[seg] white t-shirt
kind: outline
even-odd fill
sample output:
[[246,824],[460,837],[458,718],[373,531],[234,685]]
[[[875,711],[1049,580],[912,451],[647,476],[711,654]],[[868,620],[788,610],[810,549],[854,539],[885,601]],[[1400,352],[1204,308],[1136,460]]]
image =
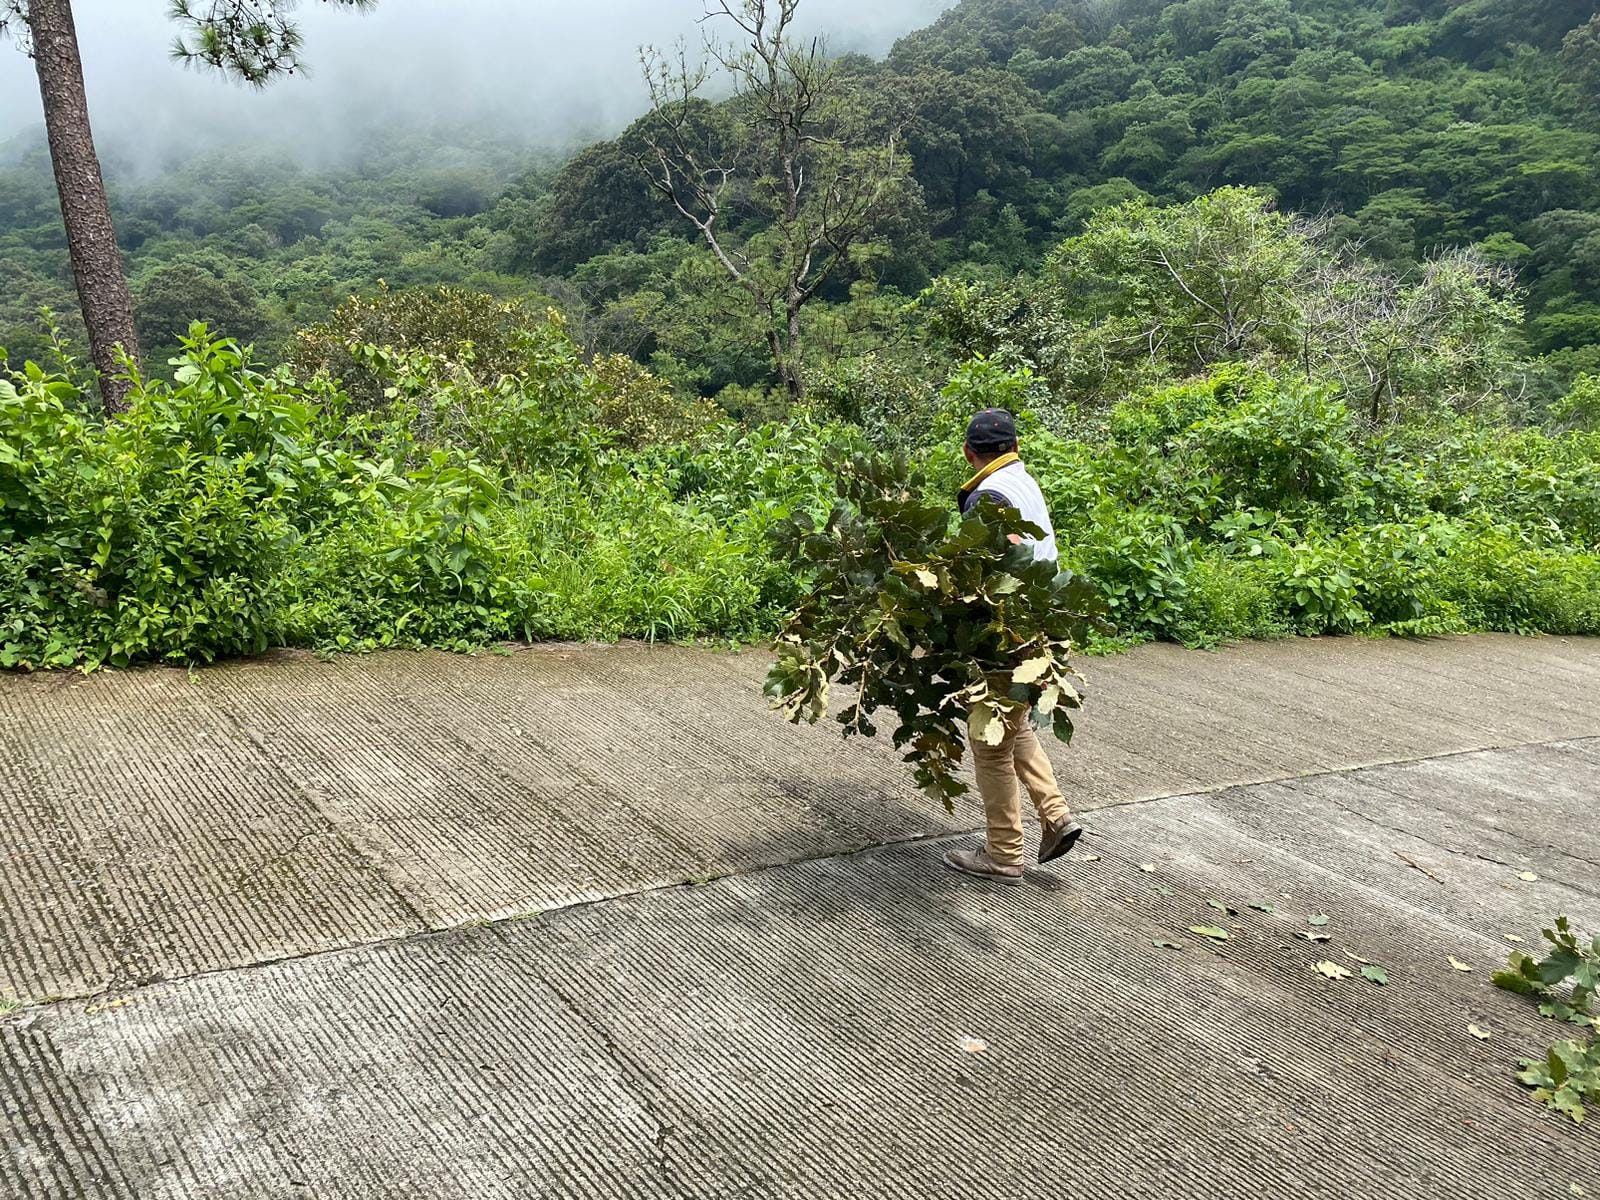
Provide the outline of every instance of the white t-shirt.
[[1004,466],[981,481],[970,496],[966,506],[968,512],[984,493],[1016,509],[1024,519],[1044,531],[1044,539],[1034,539],[1025,535],[1025,543],[1031,545],[1036,559],[1058,560],[1058,550],[1046,501],[1038,484],[1028,473],[1023,463],[1019,461]]

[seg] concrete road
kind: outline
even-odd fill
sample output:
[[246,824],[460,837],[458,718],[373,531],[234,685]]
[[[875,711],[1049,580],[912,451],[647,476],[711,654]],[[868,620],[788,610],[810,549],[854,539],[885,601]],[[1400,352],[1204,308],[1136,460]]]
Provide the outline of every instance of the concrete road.
[[[783,726],[758,696],[764,657],[651,647],[542,647],[503,656],[386,655],[326,662],[295,654],[201,671],[0,678],[0,993],[22,1003],[0,1027],[0,1196],[185,1197],[1349,1196],[1600,1196],[1600,1136],[1530,1104],[1513,1070],[1563,1031],[1488,983],[1489,970],[1558,911],[1600,928],[1600,642],[1474,638],[1423,642],[1300,641],[1193,654],[1161,646],[1090,665],[1094,688],[1077,743],[1050,751],[1093,833],[1073,856],[1006,890],[945,872],[938,855],[979,821],[970,807],[949,818],[916,796],[887,745]],[[1324,959],[1357,971],[1361,958],[1386,967],[1388,985],[1316,974]]]

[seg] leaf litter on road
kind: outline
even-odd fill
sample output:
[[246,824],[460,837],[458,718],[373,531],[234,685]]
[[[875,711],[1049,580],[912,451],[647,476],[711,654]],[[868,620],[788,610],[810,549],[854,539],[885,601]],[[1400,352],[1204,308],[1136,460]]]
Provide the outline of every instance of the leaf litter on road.
[[1325,960],[1316,964],[1315,971],[1329,979],[1336,981],[1350,978],[1351,974],[1345,967],[1331,961]]
[[1188,931],[1218,941],[1224,941],[1229,940],[1231,935],[1224,929],[1213,926],[1191,926]]

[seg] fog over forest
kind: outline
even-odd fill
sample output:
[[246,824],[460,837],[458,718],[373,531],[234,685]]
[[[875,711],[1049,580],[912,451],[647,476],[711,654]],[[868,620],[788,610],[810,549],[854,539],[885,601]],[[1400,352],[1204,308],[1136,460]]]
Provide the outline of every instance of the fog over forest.
[[[303,3],[295,14],[304,31],[309,76],[282,81],[261,93],[176,64],[168,53],[176,31],[163,0],[75,0],[91,108],[103,154],[116,166],[153,166],[188,147],[245,140],[292,142],[313,155],[341,152],[373,129],[399,122],[452,127],[478,122],[495,135],[560,150],[611,135],[643,110],[646,101],[637,58],[641,43],[668,46],[681,37],[698,48],[703,0],[588,0],[580,5],[549,0],[384,0],[366,15]],[[823,34],[833,50],[881,54],[900,36],[951,6],[947,0],[805,0],[805,32]],[[0,145],[42,126],[32,65],[10,44],[0,46]]]

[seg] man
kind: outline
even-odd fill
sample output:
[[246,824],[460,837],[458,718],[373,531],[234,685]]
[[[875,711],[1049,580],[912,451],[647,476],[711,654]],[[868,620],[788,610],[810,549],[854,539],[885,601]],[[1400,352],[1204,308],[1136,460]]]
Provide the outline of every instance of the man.
[[[1033,728],[1027,706],[1019,706],[1009,713],[1004,738],[995,746],[969,735],[978,787],[986,811],[987,841],[985,850],[951,850],[944,861],[954,869],[1007,884],[1020,884],[1023,875],[1024,847],[1018,780],[1026,788],[1037,811],[1041,832],[1039,863],[1049,862],[1065,854],[1082,835],[1082,828],[1074,821]],[[1012,536],[1013,543],[1030,545],[1036,559],[1058,559],[1053,527],[1042,491],[1021,462],[1014,418],[1005,410],[987,409],[971,418],[963,451],[975,473],[958,494],[963,514],[980,503],[999,503],[1017,510],[1023,518],[1043,532],[1043,538]]]

